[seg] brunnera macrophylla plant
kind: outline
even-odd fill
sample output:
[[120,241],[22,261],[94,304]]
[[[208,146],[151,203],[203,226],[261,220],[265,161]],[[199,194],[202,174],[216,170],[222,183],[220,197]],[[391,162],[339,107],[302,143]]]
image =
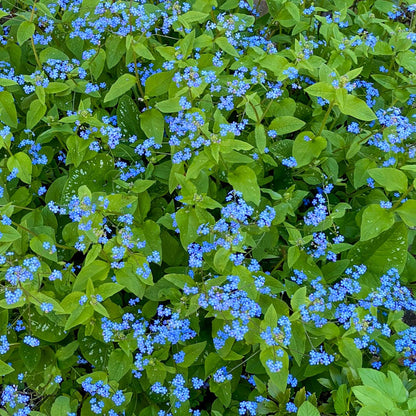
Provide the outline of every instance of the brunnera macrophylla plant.
[[191,0],[187,1],[131,0],[2,0],[0,16],[0,415],[68,416],[281,415],[413,415],[416,411],[416,301],[412,293],[416,278],[416,107],[416,5],[410,1],[296,0]]

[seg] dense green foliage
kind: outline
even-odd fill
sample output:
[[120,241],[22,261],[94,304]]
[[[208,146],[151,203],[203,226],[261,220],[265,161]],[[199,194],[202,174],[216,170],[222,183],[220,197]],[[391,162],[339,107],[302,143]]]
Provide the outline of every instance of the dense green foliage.
[[416,415],[416,302],[411,291],[416,279],[416,139],[416,61],[415,4],[380,0],[254,1],[226,0],[153,1],[137,0],[3,0],[0,9],[0,329],[0,415],[72,416],[101,414],[110,416],[229,415]]

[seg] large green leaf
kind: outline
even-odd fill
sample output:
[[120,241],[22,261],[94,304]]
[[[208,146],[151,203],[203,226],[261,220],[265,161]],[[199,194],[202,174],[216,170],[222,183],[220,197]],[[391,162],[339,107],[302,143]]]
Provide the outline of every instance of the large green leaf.
[[257,182],[257,177],[255,173],[252,169],[247,166],[239,166],[233,171],[228,174],[228,178],[229,182],[235,190],[242,192],[243,196],[246,201],[250,201],[258,205],[260,202],[260,188]]
[[369,121],[373,120],[377,117],[372,110],[368,106],[365,101],[362,100],[355,96],[350,94],[346,94],[341,101],[338,102],[338,105],[342,113],[348,115],[352,116],[360,120]]
[[13,97],[11,93],[7,91],[0,91],[0,121],[9,126],[16,128],[17,126],[17,115]]
[[128,74],[122,74],[111,87],[109,91],[104,98],[104,102],[108,102],[113,100],[119,97],[124,94],[128,91],[136,84],[136,79],[134,75]]
[[112,183],[106,179],[106,175],[114,166],[112,158],[106,154],[100,154],[92,159],[81,163],[79,167],[70,169],[68,178],[62,190],[61,203],[65,205],[69,202],[72,196],[78,194],[78,188],[83,185],[87,186],[91,192],[107,190],[111,192],[112,188]]
[[156,109],[151,109],[146,111],[140,115],[140,124],[142,129],[148,138],[153,137],[155,140],[155,142],[160,144],[162,142],[164,133],[164,118],[160,111]]
[[358,242],[354,246],[349,252],[349,258],[352,264],[358,265],[363,264],[367,266],[368,271],[379,277],[388,270],[393,267],[397,268],[400,274],[402,272],[406,263],[408,242],[407,227],[402,223],[397,223],[392,226],[390,230],[384,232],[371,240]]
[[31,184],[32,174],[32,162],[30,158],[26,153],[22,152],[18,152],[8,158],[7,163],[7,167],[11,172],[15,168],[18,170],[17,177],[27,184]]
[[17,32],[17,39],[20,45],[20,46],[34,34],[35,30],[35,25],[33,22],[29,21],[23,21],[19,26]]
[[305,122],[295,117],[289,116],[281,116],[276,118],[270,123],[269,130],[275,130],[278,135],[282,135],[290,133],[298,130],[302,128],[305,124]]
[[368,170],[369,175],[387,191],[394,191],[405,192],[408,186],[407,176],[401,171],[397,169],[385,167],[386,168],[377,168]]
[[312,403],[305,401],[299,408],[297,415],[298,416],[320,416],[320,414],[316,407],[312,405]]
[[413,200],[408,200],[401,205],[401,206],[396,209],[396,211],[404,222],[410,227],[415,227],[416,225],[416,200],[411,199]]
[[298,134],[293,144],[293,156],[297,162],[297,166],[301,167],[311,162],[313,159],[318,157],[321,153],[327,147],[327,143],[326,139],[321,136],[316,137],[312,132],[308,131]]
[[365,208],[362,216],[361,229],[361,241],[366,241],[378,236],[378,235],[387,230],[394,224],[394,213],[384,208],[377,204],[371,204]]

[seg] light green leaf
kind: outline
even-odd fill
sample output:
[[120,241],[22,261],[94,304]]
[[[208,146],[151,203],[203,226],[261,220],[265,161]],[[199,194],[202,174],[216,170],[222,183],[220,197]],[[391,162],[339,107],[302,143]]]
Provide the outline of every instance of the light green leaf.
[[406,263],[408,242],[408,230],[404,223],[395,223],[389,231],[381,234],[370,241],[371,242],[363,241],[357,242],[348,254],[352,264],[363,264],[367,266],[368,271],[379,277],[389,269],[393,267],[397,268],[400,274],[402,272]]
[[153,60],[155,59],[154,57],[147,47],[140,42],[136,42],[133,47],[133,48],[135,52],[138,56],[149,60]]
[[26,40],[27,40],[34,34],[35,30],[35,25],[33,22],[29,21],[23,21],[19,26],[19,27],[17,31],[17,39],[20,46],[22,46]]
[[340,340],[338,345],[340,353],[344,356],[355,369],[362,367],[362,354],[360,350],[356,346],[352,338],[345,337]]
[[183,347],[183,352],[185,353],[185,357],[183,362],[178,364],[178,366],[186,368],[193,364],[202,353],[205,349],[206,345],[206,341],[198,343],[197,343]]
[[136,79],[134,75],[128,74],[124,74],[119,77],[111,87],[109,91],[106,95],[104,99],[104,103],[115,99],[119,97],[128,91],[136,84]]
[[369,169],[368,172],[371,177],[387,191],[391,192],[393,191],[406,192],[408,185],[407,176],[401,171],[394,168],[385,167],[381,168]]
[[1,360],[0,361],[0,376],[3,376],[8,374],[14,371],[14,369],[10,366]]
[[11,93],[7,91],[0,91],[0,121],[9,126],[15,128],[17,127],[17,115],[13,97]]
[[7,163],[7,167],[11,172],[15,168],[18,170],[17,177],[27,184],[31,184],[32,174],[32,163],[30,158],[25,152],[19,152],[8,158]]
[[313,133],[309,131],[299,133],[294,142],[292,151],[293,155],[297,162],[297,166],[300,167],[306,165],[319,156],[323,150],[327,148],[327,143],[326,139],[321,136],[315,137]]
[[242,192],[243,196],[246,201],[250,201],[258,205],[260,202],[260,188],[257,182],[257,177],[255,173],[252,169],[247,166],[239,166],[233,171],[229,173],[228,178],[229,182],[235,190]]
[[38,255],[53,261],[57,262],[58,260],[56,251],[54,252],[53,253],[51,249],[45,249],[42,244],[46,242],[49,243],[51,247],[55,244],[55,241],[49,235],[45,234],[40,234],[38,235],[33,237],[30,241],[30,248]]
[[157,73],[152,75],[146,79],[145,88],[145,94],[150,97],[159,96],[167,92],[172,81],[173,71],[168,71],[164,72]]
[[226,37],[220,37],[216,39],[215,42],[221,49],[230,55],[235,57],[239,57],[240,56],[234,47],[231,45]]
[[331,102],[331,101],[335,100],[336,94],[336,90],[330,83],[324,82],[318,82],[306,88],[305,90],[309,95],[317,97],[321,97]]
[[312,405],[312,403],[306,401],[299,407],[298,411],[297,416],[320,416],[320,414],[318,410]]
[[60,396],[58,397],[57,397],[52,405],[51,412],[51,416],[62,416],[67,414],[71,412],[70,399],[69,397],[65,396]]
[[364,211],[362,217],[361,230],[361,234],[360,238],[362,242],[376,237],[383,232],[389,229],[394,223],[394,213],[384,208],[377,204],[373,204],[366,207]]
[[66,332],[67,331],[72,328],[78,325],[82,324],[90,319],[94,314],[94,308],[89,304],[85,304],[87,305],[78,305],[68,318],[64,328]]
[[130,370],[132,363],[132,357],[127,355],[122,349],[116,349],[111,353],[108,364],[108,369],[109,379],[112,380],[118,381]]
[[385,410],[389,410],[395,408],[394,404],[390,398],[381,392],[377,389],[373,387],[367,386],[353,386],[352,390],[354,394],[360,402],[367,406],[379,406],[380,410],[384,409]]
[[78,274],[72,288],[72,291],[81,291],[85,290],[88,280],[97,281],[105,280],[107,276],[110,269],[109,263],[99,260],[95,260],[90,265],[84,266]]
[[5,243],[12,242],[21,238],[22,238],[21,234],[14,228],[12,226],[0,224],[0,233],[1,237],[0,238],[0,242]]
[[265,129],[263,125],[256,125],[255,130],[255,137],[256,145],[260,152],[263,153],[266,146],[267,140]]
[[416,225],[416,200],[408,200],[402,204],[399,208],[397,208],[395,212],[397,212],[405,223],[407,225],[410,227],[415,227]]
[[156,143],[160,144],[162,142],[164,133],[164,118],[160,111],[156,109],[151,109],[146,111],[140,115],[140,125],[142,129],[148,138],[153,137]]
[[30,107],[27,113],[26,122],[28,130],[29,129],[33,129],[31,128],[35,127],[45,114],[47,109],[46,105],[41,102],[39,101],[41,100],[34,100],[30,105]]
[[295,117],[289,116],[281,116],[274,119],[269,126],[269,130],[275,130],[278,135],[282,135],[290,133],[298,130],[302,128],[305,124],[305,122]]
[[360,120],[369,121],[373,120],[377,117],[374,113],[366,103],[366,102],[351,94],[346,94],[343,98],[343,100],[338,101],[338,105],[342,113],[348,115],[352,116]]

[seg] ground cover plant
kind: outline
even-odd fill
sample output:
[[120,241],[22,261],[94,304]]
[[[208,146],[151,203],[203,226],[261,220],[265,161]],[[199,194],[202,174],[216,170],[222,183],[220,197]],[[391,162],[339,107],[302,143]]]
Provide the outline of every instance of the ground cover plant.
[[416,302],[412,293],[416,278],[416,141],[416,94],[415,5],[408,1],[363,0],[294,1],[212,0],[166,1],[126,0],[2,0],[0,18],[0,415],[69,416],[268,415],[416,415]]

